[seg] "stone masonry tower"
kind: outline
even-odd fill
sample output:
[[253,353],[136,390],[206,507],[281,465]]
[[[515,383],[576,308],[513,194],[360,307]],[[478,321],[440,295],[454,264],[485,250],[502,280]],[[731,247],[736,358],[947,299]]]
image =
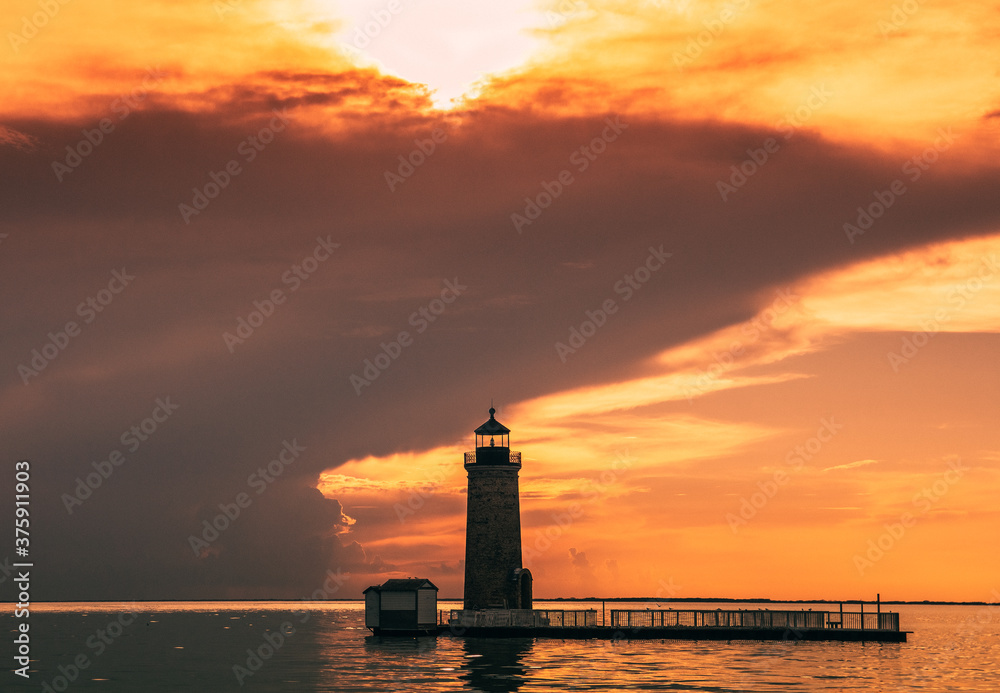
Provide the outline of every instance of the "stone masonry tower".
[[518,474],[521,467],[520,452],[511,452],[509,446],[509,430],[494,418],[495,409],[491,407],[489,420],[475,430],[476,450],[465,454],[465,468],[468,473],[467,518],[464,599],[464,609],[469,610],[494,608],[505,609],[531,609],[532,581],[530,571],[522,568],[519,503]]

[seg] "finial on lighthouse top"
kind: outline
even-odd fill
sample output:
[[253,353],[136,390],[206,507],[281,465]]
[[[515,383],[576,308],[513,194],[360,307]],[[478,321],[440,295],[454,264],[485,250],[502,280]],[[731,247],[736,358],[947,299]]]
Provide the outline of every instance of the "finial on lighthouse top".
[[496,408],[491,407],[489,410],[490,416],[489,420],[480,426],[475,431],[476,435],[483,436],[492,436],[500,434],[507,435],[510,431],[508,428],[495,419]]

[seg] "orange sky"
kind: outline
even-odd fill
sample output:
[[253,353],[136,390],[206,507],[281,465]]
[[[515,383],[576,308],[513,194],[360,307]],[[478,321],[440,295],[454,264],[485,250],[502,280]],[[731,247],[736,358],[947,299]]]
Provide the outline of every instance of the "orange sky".
[[[768,596],[803,598],[810,594],[866,594],[875,591],[905,600],[943,593],[973,601],[977,589],[993,580],[1000,565],[979,543],[997,532],[998,453],[992,415],[996,413],[996,374],[989,362],[1000,326],[1000,235],[923,248],[810,277],[799,286],[780,287],[753,318],[659,354],[637,378],[562,392],[509,406],[499,418],[512,428],[512,447],[522,451],[522,532],[539,588],[546,595],[655,595],[662,584],[684,585],[685,595]],[[390,498],[399,519],[398,534],[365,543],[388,556],[408,557],[409,572],[426,573],[428,563],[453,561],[464,532],[464,471],[459,464],[465,443],[406,455],[355,460],[324,475],[321,487],[328,496],[368,503]],[[573,550],[587,554],[585,565],[568,560]],[[967,371],[959,365],[966,358],[982,366]],[[888,551],[871,550],[868,541],[881,542]],[[907,511],[905,532],[894,537]],[[949,556],[937,566],[927,556]],[[955,572],[954,560],[968,563]]]
[[[72,416],[55,404],[71,386],[131,398],[183,382],[219,421],[182,424],[177,454],[196,461],[200,438],[231,441],[206,464],[203,496],[167,499],[181,539],[242,484],[242,461],[299,430],[313,454],[271,510],[278,515],[318,490],[342,507],[318,511],[309,529],[333,544],[328,565],[356,561],[352,589],[399,574],[430,577],[448,597],[461,595],[465,502],[462,457],[493,396],[522,462],[522,539],[538,597],[664,595],[671,584],[677,596],[982,600],[1000,585],[1000,510],[1000,368],[1000,226],[997,154],[1000,119],[1000,17],[993,8],[951,1],[899,11],[899,3],[675,0],[527,2],[483,7],[452,0],[350,2],[248,0],[130,3],[71,1],[43,20],[36,0],[10,0],[0,55],[0,147],[12,196],[2,260],[12,265],[14,345],[0,403],[15,428],[12,455],[49,457],[63,476],[53,501],[87,465],[68,461],[76,448],[97,459],[140,405],[122,405],[118,418],[75,424],[57,449],[33,453],[44,420]],[[121,301],[136,323],[99,322],[103,348],[72,353],[27,388],[13,372],[111,265],[144,268],[141,285]],[[327,232],[344,246],[282,314],[288,322],[237,351],[248,371],[234,374],[218,335]],[[383,378],[357,397],[347,379],[455,274],[474,287]],[[175,211],[278,108],[291,124],[192,225]],[[205,562],[266,549],[223,538],[216,553],[192,563],[163,584],[198,583],[187,595],[262,595],[281,580],[235,586]],[[117,130],[61,182],[51,165],[103,118]],[[448,134],[412,177],[385,191],[385,172],[436,127]],[[576,178],[538,221],[519,229],[510,220],[566,167]],[[557,348],[607,298],[619,308],[574,354]],[[629,299],[615,287],[660,245],[670,256]],[[601,134],[610,118],[626,126],[586,171],[569,156]],[[476,284],[494,253],[519,252],[494,283]],[[380,427],[419,409],[420,424],[373,439]],[[41,299],[46,276],[77,277],[58,298]],[[486,358],[472,338],[495,328],[497,349]],[[162,483],[153,462],[132,481],[142,489]],[[239,408],[272,399],[288,406],[254,415]],[[329,381],[315,369],[335,361]],[[187,286],[203,293],[174,301]]]

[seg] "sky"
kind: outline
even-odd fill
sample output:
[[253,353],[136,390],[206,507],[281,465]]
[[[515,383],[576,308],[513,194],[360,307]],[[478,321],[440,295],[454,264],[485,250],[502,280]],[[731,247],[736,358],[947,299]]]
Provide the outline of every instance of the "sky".
[[[15,462],[30,461],[32,596],[38,600],[359,598],[364,588],[393,577],[429,577],[446,597],[462,597],[465,507],[464,457],[492,402],[519,452],[523,557],[538,597],[625,596],[808,599],[995,600],[1000,584],[1000,434],[1000,158],[1000,14],[987,4],[758,0],[569,0],[486,5],[445,0],[193,0],[137,3],[12,0],[5,4],[0,52],[0,456],[5,466],[0,534],[13,537]],[[0,545],[0,582],[10,583],[15,544]]]

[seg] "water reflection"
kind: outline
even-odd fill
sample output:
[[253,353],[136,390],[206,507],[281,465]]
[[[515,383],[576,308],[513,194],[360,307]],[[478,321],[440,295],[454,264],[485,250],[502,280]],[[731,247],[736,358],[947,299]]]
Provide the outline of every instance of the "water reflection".
[[[998,693],[996,662],[1000,661],[1000,606],[902,605],[901,620],[914,632],[909,643],[759,642],[556,640],[374,637],[363,627],[363,604],[303,606],[310,618],[295,604],[237,602],[223,605],[41,605],[31,617],[31,681],[6,674],[0,691],[34,693],[66,678],[77,656],[85,656],[90,664],[65,691],[98,690],[102,693],[172,693],[179,691],[246,691],[250,693],[287,693],[294,690],[321,693],[442,693],[450,691],[593,690],[684,690],[771,693],[866,693],[908,691],[966,691],[970,693]],[[125,608],[133,608],[137,618],[106,646],[94,633],[107,632]],[[11,633],[17,624],[12,608],[0,606],[0,635]],[[296,631],[277,646],[271,645],[286,620]]]
[[410,655],[432,653],[437,647],[437,636],[431,636],[408,637],[402,636],[381,636],[371,635],[364,638],[364,646],[367,654],[374,656],[399,655]]
[[532,649],[535,640],[529,638],[467,638],[463,640],[464,658],[463,671],[459,678],[468,683],[472,690],[487,693],[509,693],[518,691],[526,680],[527,669],[523,662]]

